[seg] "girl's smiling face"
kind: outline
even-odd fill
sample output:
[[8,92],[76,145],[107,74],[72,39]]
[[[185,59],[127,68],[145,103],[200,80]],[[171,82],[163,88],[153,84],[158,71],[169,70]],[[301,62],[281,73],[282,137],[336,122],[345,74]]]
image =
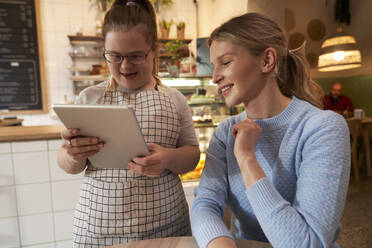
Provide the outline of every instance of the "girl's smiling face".
[[[140,24],[130,28],[122,30],[112,30],[107,33],[105,39],[105,53],[109,53],[114,56],[123,56],[124,58],[121,63],[111,63],[107,62],[110,71],[113,77],[118,84],[126,88],[130,89],[149,88],[154,87],[156,82],[153,76],[153,66],[155,54],[152,46],[146,42],[144,35],[146,27]],[[132,55],[130,56],[137,55],[135,54],[145,55],[144,61],[140,64],[131,63],[129,58],[124,56]]]
[[218,87],[218,92],[225,97],[225,101],[228,106],[233,106],[242,103],[246,106],[259,95],[264,86],[262,78],[262,72],[260,64],[261,58],[253,55],[245,48],[228,41],[220,40],[214,40],[210,47],[211,64],[214,66],[213,77],[213,81]]

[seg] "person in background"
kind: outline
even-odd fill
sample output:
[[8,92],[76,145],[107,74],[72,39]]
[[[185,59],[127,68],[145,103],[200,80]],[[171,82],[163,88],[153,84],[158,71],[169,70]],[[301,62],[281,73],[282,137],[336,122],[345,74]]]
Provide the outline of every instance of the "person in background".
[[77,103],[86,104],[132,105],[151,154],[144,157],[135,157],[128,165],[128,169],[99,169],[89,162],[89,157],[101,150],[105,143],[98,137],[80,137],[78,129],[70,129],[62,131],[62,145],[58,154],[58,165],[68,173],[79,173],[85,170],[85,176],[81,187],[80,198],[75,210],[73,229],[73,247],[104,247],[132,241],[162,237],[191,235],[188,206],[179,175],[194,169],[198,162],[200,153],[189,107],[184,96],[177,89],[165,87],[157,77],[155,67],[157,39],[156,22],[154,8],[148,0],[126,1],[116,0],[105,16],[103,27],[104,53],[111,75],[108,81],[85,89],[80,93]]
[[349,117],[353,116],[354,107],[350,98],[344,95],[342,95],[342,84],[339,82],[334,82],[331,86],[329,95],[325,95],[323,99],[323,103],[325,111],[326,110],[332,110],[347,117]]
[[[347,124],[343,117],[331,111],[321,110],[321,99],[317,94],[319,86],[309,78],[304,55],[298,50],[288,50],[285,35],[278,25],[269,18],[257,13],[248,13],[231,19],[213,31],[208,41],[213,68],[213,81],[218,87],[218,92],[224,96],[226,104],[231,107],[243,103],[246,111],[224,120],[215,130],[207,151],[205,165],[199,185],[195,191],[195,198],[191,212],[191,222],[192,230],[199,247],[237,247],[233,238],[239,238],[267,242],[276,248],[321,247],[337,247],[336,241],[340,232],[339,225],[347,193],[350,169],[350,143]],[[226,203],[233,213],[232,232],[227,228],[222,219]]]

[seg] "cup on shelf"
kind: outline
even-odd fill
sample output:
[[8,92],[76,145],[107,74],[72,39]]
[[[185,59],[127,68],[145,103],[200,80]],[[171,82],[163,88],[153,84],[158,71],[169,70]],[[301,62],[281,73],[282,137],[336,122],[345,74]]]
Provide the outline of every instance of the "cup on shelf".
[[84,46],[80,46],[78,50],[78,55],[83,56],[87,56],[87,52],[85,47]]
[[363,119],[364,117],[364,113],[363,109],[354,109],[354,117],[359,119]]
[[83,34],[81,28],[78,26],[76,26],[75,29],[75,33],[77,36],[81,36]]

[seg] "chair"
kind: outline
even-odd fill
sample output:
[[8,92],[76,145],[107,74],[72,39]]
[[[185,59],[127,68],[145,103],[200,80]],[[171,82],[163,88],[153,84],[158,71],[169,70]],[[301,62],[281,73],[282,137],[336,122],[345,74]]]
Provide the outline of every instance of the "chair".
[[347,119],[346,120],[348,125],[351,138],[351,162],[353,170],[355,180],[356,184],[359,184],[359,172],[358,153],[357,149],[358,143],[358,139],[360,130],[361,122],[360,124],[360,119],[354,118],[349,118]]

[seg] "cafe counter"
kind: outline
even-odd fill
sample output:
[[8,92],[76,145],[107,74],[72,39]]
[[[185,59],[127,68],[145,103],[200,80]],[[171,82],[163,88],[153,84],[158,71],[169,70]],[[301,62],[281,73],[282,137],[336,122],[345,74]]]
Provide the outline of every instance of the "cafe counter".
[[65,128],[61,125],[50,125],[46,126],[18,126],[0,127],[0,142],[23,141],[51,139],[56,139],[60,137],[60,132]]

